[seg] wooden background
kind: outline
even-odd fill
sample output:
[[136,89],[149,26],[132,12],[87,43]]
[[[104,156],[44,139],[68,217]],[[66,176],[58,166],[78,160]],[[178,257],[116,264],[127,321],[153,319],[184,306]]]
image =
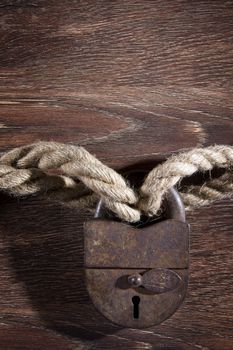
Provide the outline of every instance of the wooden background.
[[[0,6],[0,151],[39,140],[54,140],[84,145],[99,158],[115,168],[142,163],[148,160],[155,162],[163,159],[172,152],[197,146],[218,143],[233,144],[233,1],[221,0],[121,0],[117,1],[35,0],[2,0]],[[188,296],[181,309],[171,318],[159,326],[141,331],[113,326],[95,312],[88,298],[83,279],[83,221],[89,217],[86,212],[77,212],[39,199],[17,200],[1,195],[0,236],[0,348],[30,350],[111,349],[198,350],[233,350],[233,265],[232,201],[222,201],[213,206],[189,214],[188,220],[192,227],[191,244],[191,275]]]

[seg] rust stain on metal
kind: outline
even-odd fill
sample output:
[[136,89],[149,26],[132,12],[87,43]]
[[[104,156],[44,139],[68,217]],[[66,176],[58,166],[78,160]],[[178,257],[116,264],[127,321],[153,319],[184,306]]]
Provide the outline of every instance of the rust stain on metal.
[[154,225],[146,227],[142,229],[137,229],[126,224],[118,222],[99,219],[93,219],[85,223],[85,267],[106,268],[153,268],[157,267],[164,268],[174,267],[179,268],[187,268],[189,259],[188,252],[189,241],[187,233],[188,224],[172,220],[166,220]]

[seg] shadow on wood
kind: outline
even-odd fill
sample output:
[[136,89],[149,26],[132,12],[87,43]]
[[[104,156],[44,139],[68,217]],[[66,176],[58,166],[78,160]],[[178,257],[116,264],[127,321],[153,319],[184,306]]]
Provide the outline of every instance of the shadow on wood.
[[[53,329],[70,336],[86,339],[95,339],[101,337],[103,333],[111,333],[120,328],[112,325],[95,310],[89,298],[85,285],[83,263],[83,233],[82,226],[78,223],[79,213],[73,210],[43,201],[38,206],[38,199],[22,200],[9,199],[1,195],[1,218],[0,229],[4,232],[3,245],[3,259],[7,267],[7,271],[2,267],[10,280],[14,279],[17,288],[8,291],[8,300],[2,299],[1,304],[7,304],[10,300],[15,307],[20,309],[20,318],[33,314],[33,322]],[[1,289],[6,288],[2,283]],[[17,210],[17,219],[14,214]],[[25,308],[24,313],[21,307]]]

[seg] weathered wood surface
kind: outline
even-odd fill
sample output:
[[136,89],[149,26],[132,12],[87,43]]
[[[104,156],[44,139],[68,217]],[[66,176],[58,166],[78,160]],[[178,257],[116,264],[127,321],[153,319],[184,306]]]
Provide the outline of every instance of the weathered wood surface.
[[[85,145],[87,149],[115,168],[141,163],[146,160],[159,161],[172,152],[196,146],[217,143],[233,144],[233,1],[218,0],[112,1],[4,0],[0,2],[0,148],[2,152],[13,147],[38,140],[55,140]],[[233,350],[233,265],[232,201],[225,201],[188,215],[188,219],[192,227],[191,246],[191,276],[188,296],[182,308],[171,318],[158,327],[142,331],[113,326],[95,312],[88,298],[83,279],[83,222],[89,215],[36,199],[17,200],[1,195],[0,240],[0,349],[86,349]]]

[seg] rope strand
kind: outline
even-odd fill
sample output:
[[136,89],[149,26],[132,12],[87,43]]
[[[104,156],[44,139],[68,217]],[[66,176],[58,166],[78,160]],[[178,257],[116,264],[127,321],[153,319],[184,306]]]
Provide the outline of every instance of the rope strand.
[[[137,194],[130,188],[122,176],[101,162],[82,147],[52,142],[40,142],[35,144],[14,149],[4,155],[0,159],[0,164],[8,165],[16,168],[15,177],[21,178],[21,169],[31,169],[36,167],[43,171],[43,174],[50,169],[57,169],[66,177],[73,179],[75,181],[79,180],[88,188],[101,197],[109,209],[125,221],[135,222],[140,220],[140,211],[130,206],[136,205],[138,199]],[[25,185],[29,186],[30,180],[28,177]],[[39,192],[44,189],[38,187],[35,192]],[[11,192],[17,195],[16,191],[12,187]],[[87,205],[89,206],[90,198],[86,198]],[[76,201],[76,206],[79,207],[80,201]],[[81,208],[85,201],[83,198]],[[7,179],[3,176],[3,182]],[[64,191],[67,186],[63,186]]]
[[[190,176],[199,171],[211,171],[214,167],[225,168],[230,168],[233,164],[233,147],[229,146],[212,146],[204,148],[195,148],[185,153],[181,153],[170,157],[167,161],[153,169],[148,175],[140,189],[140,195],[139,208],[149,216],[155,216],[161,205],[162,199],[167,190],[178,183],[185,177]],[[205,203],[209,204],[220,197],[210,189],[208,199],[204,198],[205,189],[210,184],[201,186],[201,192],[199,187],[194,186],[192,190],[194,195],[194,187],[195,189],[195,206],[197,206],[197,199],[199,199],[199,204],[203,203],[203,199],[205,199]],[[232,178],[228,175],[228,177],[224,178],[225,183],[230,183]],[[189,208],[192,203],[191,197],[189,197]],[[224,192],[222,188],[222,198],[225,198]]]
[[[204,148],[195,148],[187,152],[171,156],[162,164],[154,168],[147,176],[138,193],[133,190],[122,176],[112,169],[106,166],[82,147],[53,142],[39,142],[34,144],[14,149],[4,154],[0,159],[0,189],[15,196],[22,196],[42,193],[51,199],[59,201],[73,207],[80,208],[94,206],[99,198],[102,198],[108,208],[124,221],[131,222],[138,222],[142,213],[148,216],[155,216],[160,208],[164,196],[171,187],[176,185],[185,177],[190,176],[199,171],[203,172],[210,171],[215,167],[227,169],[225,174],[216,179],[211,179],[200,186],[193,185],[179,191],[187,209],[191,209],[209,204],[216,200],[232,197],[233,193],[233,175],[232,171],[233,161],[233,146],[212,146]],[[55,171],[59,174],[50,173]]]

